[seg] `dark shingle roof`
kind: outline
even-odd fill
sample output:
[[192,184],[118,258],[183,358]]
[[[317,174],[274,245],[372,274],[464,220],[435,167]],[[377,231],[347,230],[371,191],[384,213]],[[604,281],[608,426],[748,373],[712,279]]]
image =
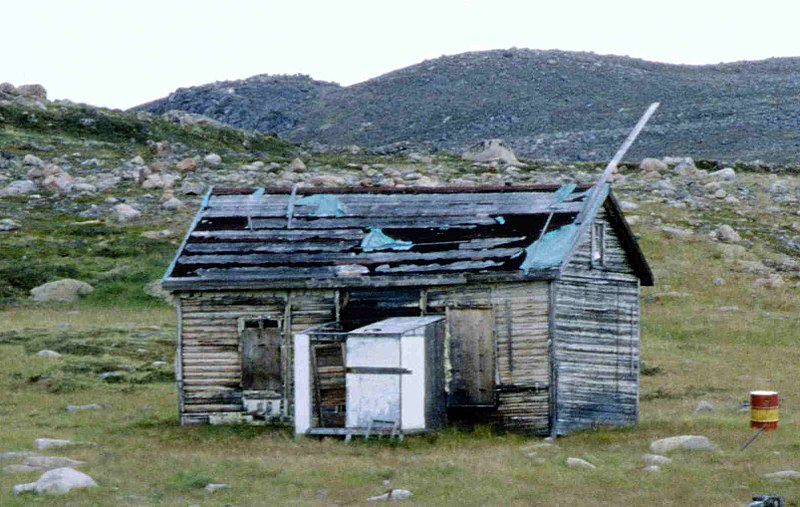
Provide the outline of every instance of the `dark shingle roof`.
[[[588,187],[567,186],[410,188],[258,189],[214,189],[209,192],[164,279],[164,287],[171,290],[286,287],[331,287],[463,283],[469,279],[538,279],[555,277],[571,254],[579,234],[575,222],[580,215],[591,221],[597,210],[584,210]],[[643,268],[642,283],[650,279],[649,271],[626,225],[622,222],[634,255]],[[537,242],[546,223],[548,233]]]

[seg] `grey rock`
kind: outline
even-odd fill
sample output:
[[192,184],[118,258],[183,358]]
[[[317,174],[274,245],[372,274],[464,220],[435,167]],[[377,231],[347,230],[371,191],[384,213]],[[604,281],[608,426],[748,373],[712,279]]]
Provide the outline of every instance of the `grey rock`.
[[148,295],[155,298],[161,299],[170,304],[175,304],[175,299],[171,292],[167,291],[162,288],[162,284],[160,279],[149,282],[149,283],[144,286],[144,292]]
[[492,162],[497,162],[516,165],[521,165],[511,148],[501,139],[488,139],[480,142],[472,146],[461,154],[463,159],[481,163]]
[[206,485],[204,489],[208,492],[214,492],[222,490],[227,489],[228,486],[226,484],[210,483]]
[[45,472],[36,482],[35,491],[38,494],[65,494],[74,489],[97,487],[97,483],[89,476],[83,473],[68,467],[62,467]]
[[682,435],[657,440],[651,443],[650,450],[654,453],[659,454],[663,454],[679,450],[698,451],[711,451],[717,448],[706,436]]
[[47,100],[47,92],[44,86],[40,84],[26,84],[16,87],[15,91],[17,95],[28,98],[32,99],[43,100],[41,101]]
[[26,154],[23,160],[23,165],[31,167],[41,167],[45,164],[40,158],[34,155],[30,154]]
[[643,454],[642,457],[643,461],[648,465],[654,465],[661,466],[669,464],[673,461],[671,458],[662,455],[654,454]]
[[780,482],[800,479],[800,472],[793,470],[784,470],[771,473],[768,473],[764,475],[765,478],[773,481]]
[[666,236],[678,239],[687,239],[693,236],[694,232],[691,230],[679,227],[673,226],[664,226],[660,229]]
[[30,483],[18,484],[12,487],[12,493],[16,496],[26,493],[31,493],[35,492],[36,486],[36,482]]
[[644,172],[664,172],[668,170],[668,165],[662,161],[654,158],[645,158],[640,161],[639,169]]
[[125,376],[125,372],[121,371],[112,371],[110,372],[105,372],[98,375],[99,378],[103,380],[108,380],[119,379]]
[[69,447],[74,445],[73,441],[64,439],[37,438],[34,442],[34,447],[39,450],[42,450],[52,448],[58,448]]
[[185,195],[202,195],[205,191],[206,187],[205,183],[199,181],[195,181],[185,180],[182,184],[179,191]]
[[727,167],[720,170],[709,173],[709,177],[722,181],[736,181],[736,175],[735,170],[729,167]]
[[295,172],[302,172],[306,170],[307,168],[305,163],[299,158],[295,158],[288,166],[288,170]]
[[597,467],[593,464],[587,461],[580,458],[568,457],[566,461],[567,466],[574,468],[596,469]]
[[16,220],[5,218],[7,219],[0,219],[0,232],[6,232],[15,230],[19,229],[20,225]]
[[40,472],[44,470],[44,469],[40,467],[22,464],[12,464],[4,467],[2,472],[11,474],[18,473],[23,473]]
[[90,410],[101,410],[105,407],[99,404],[93,403],[94,404],[76,405],[69,405],[64,409],[68,412],[74,412]]
[[44,349],[37,352],[35,356],[43,357],[47,357],[52,358],[61,357],[61,354],[55,351],[47,349]]
[[661,472],[661,468],[657,465],[649,465],[645,467],[642,470],[650,473],[659,473]]
[[177,210],[181,209],[185,207],[182,201],[175,197],[171,197],[162,203],[162,208],[169,210]]
[[699,400],[695,408],[695,413],[704,412],[713,412],[714,406],[712,402],[705,400]]
[[32,299],[39,302],[71,302],[76,301],[79,297],[93,292],[94,288],[89,284],[80,280],[70,279],[56,280],[58,281],[49,282],[34,288],[30,292]]
[[222,159],[219,154],[214,153],[210,153],[204,157],[204,159],[205,163],[211,166],[217,166],[221,165],[222,161]]
[[35,455],[30,451],[15,451],[13,452],[8,452],[0,453],[0,460],[10,460],[19,459]]
[[15,180],[5,187],[4,189],[0,190],[0,196],[10,196],[29,195],[35,193],[37,190],[37,184],[30,180]]
[[739,235],[732,227],[726,224],[722,224],[717,230],[716,233],[717,238],[721,241],[728,243],[737,243],[741,241],[741,237]]
[[60,456],[31,456],[24,459],[23,464],[31,467],[35,467],[44,470],[56,469],[62,467],[72,467],[84,464],[83,462]]
[[402,489],[391,489],[380,495],[369,497],[367,500],[372,502],[377,501],[393,501],[407,499],[413,496],[413,493],[408,490]]
[[620,202],[620,207],[624,210],[635,210],[639,208],[639,205],[633,202],[624,200]]
[[114,205],[113,210],[114,218],[120,222],[125,222],[137,219],[141,217],[141,212],[129,205],[124,203]]

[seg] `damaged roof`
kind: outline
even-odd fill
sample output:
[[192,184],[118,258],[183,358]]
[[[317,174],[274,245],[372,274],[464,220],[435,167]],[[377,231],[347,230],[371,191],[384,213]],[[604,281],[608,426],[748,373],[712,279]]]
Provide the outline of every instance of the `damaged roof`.
[[480,281],[555,279],[568,263],[578,241],[603,205],[607,211],[642,285],[652,285],[652,274],[607,184],[602,186],[594,209],[586,209],[590,187],[570,184],[560,186],[449,187],[439,188],[234,188],[209,190],[162,283],[166,290],[204,290],[246,288],[333,287],[452,284]]

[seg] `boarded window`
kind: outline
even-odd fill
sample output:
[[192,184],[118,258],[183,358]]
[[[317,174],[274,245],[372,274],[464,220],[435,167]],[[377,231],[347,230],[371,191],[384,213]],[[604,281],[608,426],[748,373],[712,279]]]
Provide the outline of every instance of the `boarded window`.
[[244,321],[240,335],[240,346],[242,362],[242,388],[246,390],[268,390],[281,392],[282,388],[281,361],[281,335],[277,321],[264,319]]
[[488,308],[448,308],[447,313],[449,332],[451,374],[450,391],[448,402],[450,406],[483,406],[495,404],[495,370],[494,319],[492,309]]

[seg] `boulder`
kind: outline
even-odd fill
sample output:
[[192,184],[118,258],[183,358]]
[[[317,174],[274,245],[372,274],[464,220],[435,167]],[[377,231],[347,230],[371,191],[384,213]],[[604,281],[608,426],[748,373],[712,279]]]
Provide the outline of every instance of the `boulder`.
[[391,489],[380,495],[370,497],[366,500],[373,502],[374,501],[390,501],[401,500],[409,498],[413,496],[412,492],[404,489]]
[[0,190],[0,196],[5,196],[28,195],[37,192],[37,184],[30,180],[16,180],[8,184],[4,189]]
[[162,203],[162,208],[170,210],[178,210],[184,208],[184,203],[175,197],[171,197]]
[[34,453],[30,451],[14,451],[8,452],[0,453],[0,460],[13,460],[23,458],[34,455]]
[[167,291],[162,288],[161,279],[150,282],[144,286],[144,292],[148,295],[155,298],[161,299],[170,304],[175,304],[175,299],[171,292]]
[[717,448],[706,436],[682,435],[657,440],[652,442],[649,449],[654,453],[659,454],[663,454],[679,450],[698,451],[711,451]]
[[713,412],[714,406],[712,402],[705,400],[700,400],[697,404],[694,411],[695,413],[706,412]]
[[117,221],[122,222],[126,222],[131,220],[135,220],[141,217],[141,212],[138,210],[127,204],[122,203],[114,206],[113,209],[114,217]]
[[735,170],[729,167],[717,171],[711,172],[708,176],[716,180],[723,181],[735,181],[736,177]]
[[184,181],[179,190],[182,194],[187,195],[202,195],[205,191],[206,187],[205,183],[198,181],[190,181],[186,180],[188,181]]
[[644,172],[664,172],[668,170],[667,164],[658,159],[652,158],[645,158],[640,161],[639,169]]
[[70,192],[74,184],[74,178],[60,167],[52,164],[42,169],[42,180],[41,185],[52,192],[58,194],[62,194]]
[[23,464],[30,467],[35,467],[41,470],[48,470],[63,467],[72,467],[81,465],[83,462],[70,459],[70,458],[58,456],[30,456],[23,459]]
[[717,239],[726,243],[737,243],[741,241],[740,235],[729,225],[723,223],[716,231]]
[[34,301],[45,302],[71,302],[76,301],[79,297],[93,292],[94,288],[89,284],[80,280],[70,279],[64,279],[46,283],[30,290],[31,297]]
[[643,461],[648,465],[654,465],[661,466],[669,464],[672,462],[672,459],[665,456],[660,455],[656,454],[643,454],[642,457]]
[[22,464],[12,464],[4,467],[2,472],[11,474],[18,473],[25,473],[40,472],[44,470],[43,468]]
[[7,219],[0,219],[0,232],[6,232],[16,230],[20,227],[19,223],[11,219],[5,218]]
[[40,167],[44,166],[44,162],[38,157],[34,155],[30,154],[26,154],[23,160],[23,165],[30,167]]
[[761,287],[773,289],[783,288],[787,284],[780,274],[770,274],[768,277],[758,278],[752,282],[752,287]]
[[648,465],[643,468],[643,471],[651,473],[659,473],[661,472],[661,468],[657,465]]
[[180,172],[194,172],[197,168],[197,161],[193,158],[185,158],[177,163],[175,166],[175,169]]
[[296,158],[289,164],[288,169],[290,171],[297,172],[301,172],[305,171],[307,167],[306,166],[304,162],[299,158]]
[[46,472],[36,481],[34,490],[36,494],[65,494],[74,489],[97,487],[97,483],[89,476],[83,473],[68,467],[63,467]]
[[213,153],[210,153],[204,157],[204,162],[209,165],[212,166],[217,166],[221,165],[222,161],[221,156],[217,154],[212,152]]
[[90,410],[100,410],[104,408],[101,404],[92,403],[94,404],[78,405],[69,405],[64,408],[68,412],[74,412]]
[[47,92],[44,86],[40,84],[27,84],[16,87],[15,93],[20,96],[24,97],[43,101],[47,99]]
[[463,159],[481,163],[492,162],[498,162],[508,164],[521,165],[519,161],[509,146],[501,139],[490,139],[479,142],[467,149],[462,155]]
[[31,483],[27,483],[14,485],[12,489],[12,493],[16,496],[26,493],[31,493],[35,492],[36,484],[35,482]]
[[694,232],[692,230],[679,227],[671,226],[664,226],[660,229],[665,235],[672,238],[681,239],[687,239],[693,236]]
[[47,357],[52,358],[57,357],[61,357],[61,354],[55,351],[47,349],[44,349],[37,352],[35,356],[43,357]]
[[764,475],[765,478],[773,481],[780,482],[792,480],[796,480],[800,479],[800,472],[793,470],[784,470],[779,472],[768,473]]
[[42,450],[52,448],[60,448],[73,446],[74,444],[71,440],[61,439],[39,438],[34,441],[34,445],[38,450]]
[[597,467],[593,464],[587,461],[580,458],[568,457],[566,461],[567,466],[574,468],[596,469]]
[[206,485],[204,489],[208,492],[214,492],[222,490],[227,489],[228,486],[225,484],[214,483],[210,483]]

